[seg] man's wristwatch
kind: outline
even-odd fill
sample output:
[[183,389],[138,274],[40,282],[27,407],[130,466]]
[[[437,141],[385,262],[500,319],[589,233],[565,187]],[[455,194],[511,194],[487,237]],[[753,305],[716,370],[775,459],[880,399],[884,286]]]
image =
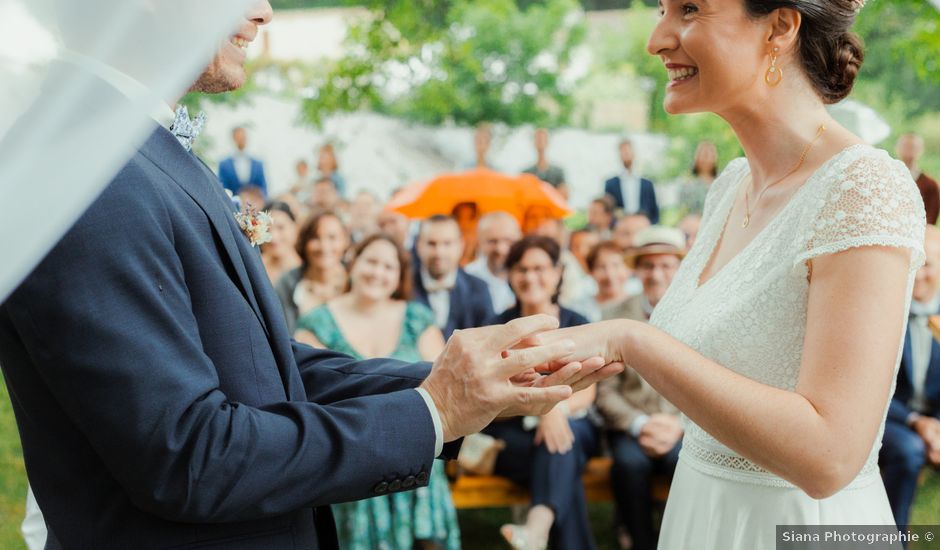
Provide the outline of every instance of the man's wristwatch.
[[913,428],[916,422],[920,419],[922,415],[918,412],[914,411],[907,416],[906,421],[907,426]]

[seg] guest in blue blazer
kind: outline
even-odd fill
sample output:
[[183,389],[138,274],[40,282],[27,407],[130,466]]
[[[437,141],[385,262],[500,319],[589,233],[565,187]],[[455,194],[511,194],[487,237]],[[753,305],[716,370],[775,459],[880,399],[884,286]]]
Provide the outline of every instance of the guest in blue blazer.
[[898,374],[895,393],[890,403],[880,455],[880,464],[888,497],[899,528],[903,529],[908,526],[910,509],[914,499],[919,475],[925,464],[940,466],[940,344],[933,336],[928,324],[929,316],[940,314],[940,294],[937,289],[940,281],[940,229],[928,225],[925,241],[926,263],[918,272],[915,280],[909,324]]
[[626,215],[642,213],[648,217],[653,225],[658,225],[660,214],[653,182],[633,173],[634,153],[633,145],[630,140],[626,139],[620,142],[620,154],[624,169],[620,174],[606,181],[605,186],[605,193],[611,197],[617,207]]
[[[0,362],[21,436],[27,476],[48,528],[47,549],[136,549],[177,548],[262,550],[337,549],[335,527],[327,505],[427,486],[434,457],[455,455],[460,436],[478,431],[498,415],[544,414],[572,391],[543,385],[578,382],[572,366],[525,387],[509,383],[516,372],[533,378],[532,366],[548,364],[570,354],[571,346],[541,345],[523,353],[503,352],[558,323],[546,316],[463,332],[451,339],[435,366],[382,359],[361,361],[293,342],[258,251],[259,233],[242,231],[232,204],[213,172],[189,151],[195,132],[181,116],[169,129],[158,125],[90,207],[0,307]],[[205,92],[234,89],[245,81],[244,56],[226,43],[192,89]],[[257,0],[239,24],[239,37],[249,41],[273,15],[268,1]],[[102,71],[101,105],[129,101],[119,91],[131,76]]]
[[485,326],[494,315],[492,302],[486,282],[466,272],[458,266],[464,249],[463,239],[456,221],[452,216],[438,215],[425,220],[421,225],[415,248],[419,266],[414,275],[414,299],[428,305],[435,314],[435,323],[442,331],[447,340],[455,330]]
[[[236,148],[235,152],[220,163],[218,173],[219,178],[224,188],[231,191],[233,195],[238,195],[245,187],[255,187],[261,190],[263,195],[267,197],[267,185],[263,163],[259,160],[250,156],[246,153],[247,141],[247,130],[243,127],[235,127],[232,132],[232,138]],[[259,208],[263,205],[254,205]]]

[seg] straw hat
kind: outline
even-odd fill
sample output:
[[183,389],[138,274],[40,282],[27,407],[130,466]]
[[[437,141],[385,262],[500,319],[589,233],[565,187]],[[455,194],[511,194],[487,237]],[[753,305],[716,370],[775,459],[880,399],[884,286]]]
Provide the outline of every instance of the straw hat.
[[648,227],[637,234],[634,246],[625,252],[625,260],[632,269],[636,268],[637,260],[644,255],[663,254],[670,254],[682,259],[686,253],[686,239],[681,230],[656,225]]

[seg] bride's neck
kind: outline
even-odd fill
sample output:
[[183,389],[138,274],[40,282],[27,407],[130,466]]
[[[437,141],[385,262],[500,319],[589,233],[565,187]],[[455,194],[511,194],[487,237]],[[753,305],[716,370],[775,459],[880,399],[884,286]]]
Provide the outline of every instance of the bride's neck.
[[726,113],[719,113],[732,127],[740,142],[747,158],[754,181],[765,182],[781,178],[793,169],[807,145],[814,139],[821,125],[826,125],[827,131],[808,154],[806,163],[811,166],[813,157],[818,158],[821,150],[825,149],[822,143],[833,136],[836,124],[818,98],[809,96],[805,91],[776,90],[769,96],[769,101],[744,105]]

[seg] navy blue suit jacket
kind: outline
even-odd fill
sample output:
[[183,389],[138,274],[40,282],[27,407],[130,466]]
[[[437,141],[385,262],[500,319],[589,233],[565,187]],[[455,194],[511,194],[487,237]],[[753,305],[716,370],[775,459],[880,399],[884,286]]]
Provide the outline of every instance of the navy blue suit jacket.
[[[450,305],[448,321],[446,326],[442,331],[445,339],[449,339],[452,333],[457,330],[487,326],[494,316],[492,301],[486,282],[458,268],[458,273],[456,282],[450,293]],[[427,293],[420,275],[420,269],[414,269],[413,299],[430,307]]]
[[[653,182],[645,178],[641,178],[640,201],[640,213],[644,214],[650,219],[652,224],[658,224],[660,215]],[[605,193],[613,198],[617,208],[624,209],[625,203],[621,186],[621,177],[617,176],[610,179],[605,182]]]
[[327,505],[425,485],[433,462],[435,437],[431,414],[415,388],[429,372],[429,364],[407,364],[389,360],[356,361],[337,353],[314,349],[292,341],[256,248],[252,248],[234,221],[232,205],[210,170],[159,127],[84,215],[0,308],[0,359],[20,431],[28,476],[50,531],[48,548],[235,548],[242,549],[335,548],[335,530]]
[[249,180],[244,182],[240,181],[236,171],[233,157],[230,157],[225,159],[219,164],[218,177],[224,188],[237,195],[242,188],[246,186],[255,186],[261,189],[263,193],[267,196],[267,184],[262,161],[255,159],[251,159],[251,168]]
[[[907,418],[913,411],[908,407],[908,403],[913,395],[912,376],[912,349],[909,329],[906,333],[901,362],[897,378],[896,389],[889,406],[888,419],[896,422],[905,423]],[[925,413],[940,419],[940,344],[933,338],[930,362],[925,384],[925,395],[928,409]]]

